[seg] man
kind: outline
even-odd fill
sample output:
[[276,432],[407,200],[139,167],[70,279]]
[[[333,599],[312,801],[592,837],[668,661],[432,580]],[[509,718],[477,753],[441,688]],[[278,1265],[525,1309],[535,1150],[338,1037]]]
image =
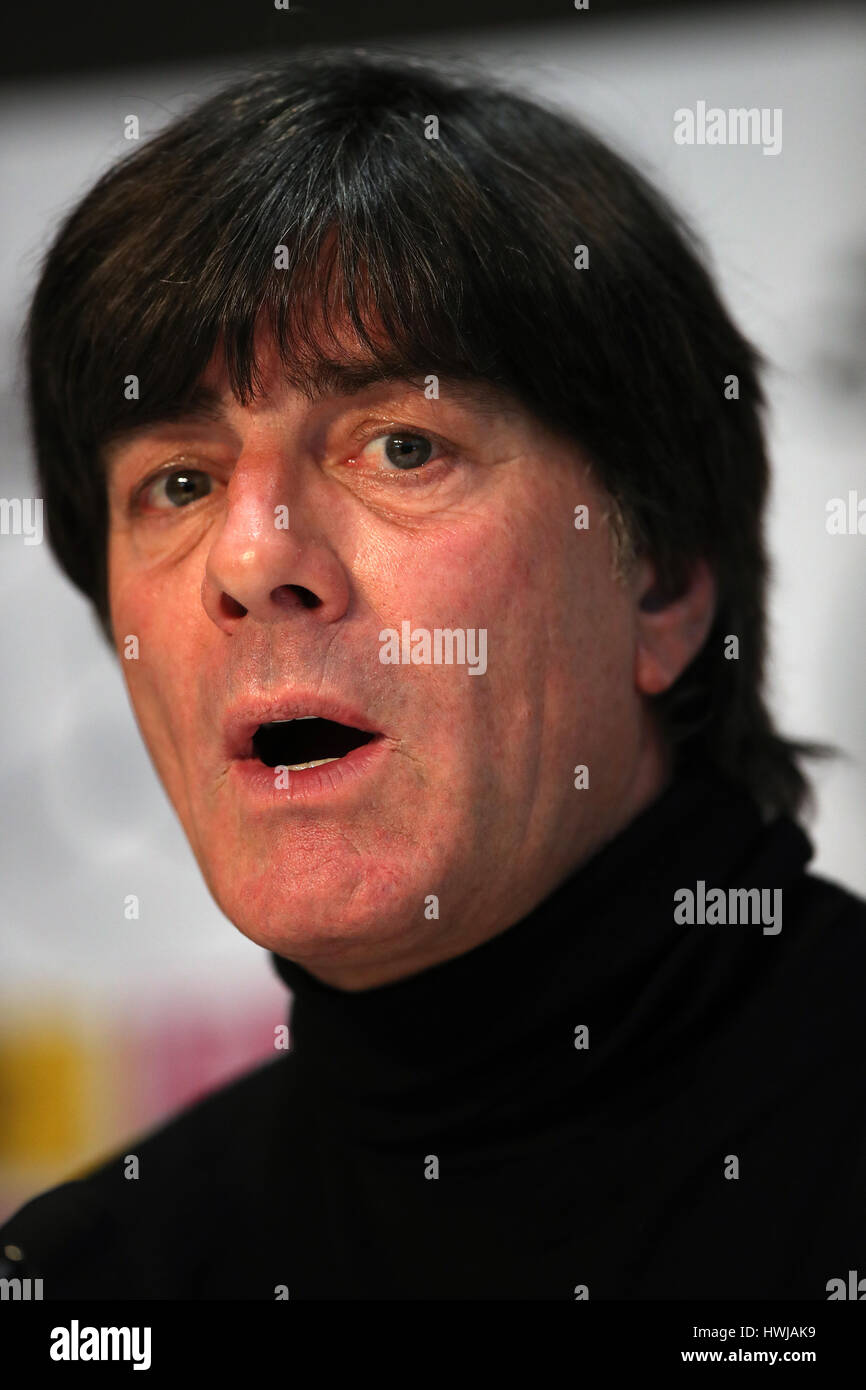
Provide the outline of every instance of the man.
[[28,321],[32,420],[50,538],[64,570],[89,597],[120,659],[142,735],[215,900],[240,931],[267,950],[292,993],[291,1050],[18,1213],[1,1232],[11,1266],[43,1278],[45,1298],[827,1298],[831,1281],[864,1263],[863,902],[804,871],[812,848],[794,819],[807,794],[798,747],[775,731],[763,700],[766,462],[758,355],[733,325],[676,216],[633,170],[572,120],[515,94],[413,61],[337,52],[290,62],[219,93],[104,176],[64,224],[46,260]]

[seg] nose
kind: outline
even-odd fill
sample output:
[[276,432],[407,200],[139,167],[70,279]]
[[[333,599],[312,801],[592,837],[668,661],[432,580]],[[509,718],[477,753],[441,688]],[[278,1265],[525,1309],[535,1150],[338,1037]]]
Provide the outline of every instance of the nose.
[[294,498],[291,507],[276,499],[274,482],[261,473],[242,475],[237,468],[227,491],[225,519],[208,553],[201,592],[204,609],[218,628],[230,635],[244,623],[274,624],[295,620],[302,614],[325,626],[339,620],[348,608],[350,592],[347,571],[323,531],[326,507],[313,508],[311,499]]

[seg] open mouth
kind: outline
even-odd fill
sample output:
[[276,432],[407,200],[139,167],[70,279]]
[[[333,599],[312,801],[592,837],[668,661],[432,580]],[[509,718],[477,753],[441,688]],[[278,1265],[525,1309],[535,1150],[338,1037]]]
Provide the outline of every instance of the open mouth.
[[327,719],[314,716],[302,716],[297,718],[260,724],[252,738],[252,756],[269,767],[284,766],[295,772],[341,759],[356,749],[372,741],[378,735]]

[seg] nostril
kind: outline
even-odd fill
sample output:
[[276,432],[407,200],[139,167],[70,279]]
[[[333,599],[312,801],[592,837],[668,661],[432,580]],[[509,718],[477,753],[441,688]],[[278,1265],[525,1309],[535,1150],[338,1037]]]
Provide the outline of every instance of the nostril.
[[248,612],[246,608],[226,593],[222,593],[220,599],[220,605],[225,616],[233,618],[243,617]]
[[272,596],[275,602],[288,606],[295,596],[305,609],[311,609],[320,606],[322,601],[311,591],[299,585],[282,585],[274,590]]

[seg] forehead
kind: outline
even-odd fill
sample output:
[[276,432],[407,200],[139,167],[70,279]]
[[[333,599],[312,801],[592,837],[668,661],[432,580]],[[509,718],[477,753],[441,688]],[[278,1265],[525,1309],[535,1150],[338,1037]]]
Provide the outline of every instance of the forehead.
[[[338,400],[393,387],[395,392],[422,391],[427,399],[447,398],[467,407],[483,411],[518,409],[518,403],[505,387],[487,378],[434,371],[422,374],[410,371],[390,349],[380,330],[376,332],[378,356],[367,350],[341,326],[341,331],[334,341],[335,350],[332,354],[322,348],[314,360],[303,363],[287,363],[281,356],[273,335],[260,323],[255,336],[256,375],[261,387],[256,398],[266,402],[276,400],[288,385],[300,391],[312,407],[332,398]],[[231,399],[232,391],[228,366],[222,347],[218,345],[192,394],[193,401],[204,412],[218,410]]]

